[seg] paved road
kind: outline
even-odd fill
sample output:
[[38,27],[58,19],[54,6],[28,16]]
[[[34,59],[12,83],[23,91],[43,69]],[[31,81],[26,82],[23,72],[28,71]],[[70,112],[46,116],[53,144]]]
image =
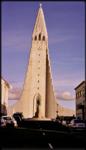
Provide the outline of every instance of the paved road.
[[2,138],[1,137],[2,148],[7,148],[5,147],[13,148],[11,147],[18,148],[24,148],[29,147],[29,150],[31,147],[31,150],[32,150],[32,148],[37,149],[35,150],[43,148],[46,149],[54,150],[53,149],[57,150],[59,148],[71,148],[69,147],[76,148],[83,148],[85,143],[85,140],[83,135],[83,133],[81,137],[81,130],[80,133],[78,131],[77,134],[72,132],[70,133],[59,131],[45,130],[39,129],[41,130],[37,129],[32,130],[30,129],[31,130],[24,128],[20,128],[14,129],[10,128],[6,129],[6,128],[0,130],[0,135]]

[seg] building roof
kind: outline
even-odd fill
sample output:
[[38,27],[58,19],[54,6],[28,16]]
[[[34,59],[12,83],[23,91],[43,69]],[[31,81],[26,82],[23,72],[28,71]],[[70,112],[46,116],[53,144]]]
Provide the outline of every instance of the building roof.
[[81,85],[85,83],[85,81],[82,81],[76,88],[75,86],[75,90],[81,86]]
[[34,35],[39,35],[37,34],[42,33],[47,39],[48,35],[45,21],[44,14],[42,7],[42,4],[40,4],[40,5],[36,19],[36,20],[33,32],[32,36],[34,37]]
[[8,87],[9,88],[12,86],[7,82],[9,81],[5,80],[2,76],[2,79]]

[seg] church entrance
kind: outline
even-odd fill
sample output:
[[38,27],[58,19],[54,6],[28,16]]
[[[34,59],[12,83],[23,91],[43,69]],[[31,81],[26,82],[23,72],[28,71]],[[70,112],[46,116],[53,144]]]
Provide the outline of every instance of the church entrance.
[[40,116],[40,109],[41,101],[39,93],[38,95],[36,95],[33,101],[33,112],[34,116],[32,117],[36,118],[39,118]]

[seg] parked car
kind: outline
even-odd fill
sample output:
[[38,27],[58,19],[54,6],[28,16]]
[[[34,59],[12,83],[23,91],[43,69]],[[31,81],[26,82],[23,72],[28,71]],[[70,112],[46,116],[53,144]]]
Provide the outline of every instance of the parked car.
[[63,125],[67,125],[66,121],[64,119],[62,122]]
[[12,121],[14,122],[14,126],[17,127],[18,125],[16,120],[12,117]]
[[12,117],[15,119],[19,127],[20,125],[21,127],[21,123],[24,118],[23,114],[21,112],[17,112],[15,113],[14,113]]
[[1,127],[5,127],[6,126],[6,122],[1,116],[0,120],[1,124],[0,125]]
[[12,127],[17,126],[17,123],[15,119],[14,121],[14,118],[7,116],[2,116],[2,119],[5,120],[5,123],[8,128],[8,126]]
[[84,121],[82,120],[77,119],[73,119],[70,123],[69,125],[70,127],[81,128],[85,128],[86,126]]

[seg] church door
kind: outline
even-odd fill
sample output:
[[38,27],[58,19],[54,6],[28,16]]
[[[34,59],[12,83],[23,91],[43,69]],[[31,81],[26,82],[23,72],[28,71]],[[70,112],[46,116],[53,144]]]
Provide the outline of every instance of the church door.
[[40,95],[36,95],[38,96],[35,96],[33,103],[33,109],[34,113],[33,111],[34,117],[34,118],[38,118],[40,115],[40,106],[41,104]]

